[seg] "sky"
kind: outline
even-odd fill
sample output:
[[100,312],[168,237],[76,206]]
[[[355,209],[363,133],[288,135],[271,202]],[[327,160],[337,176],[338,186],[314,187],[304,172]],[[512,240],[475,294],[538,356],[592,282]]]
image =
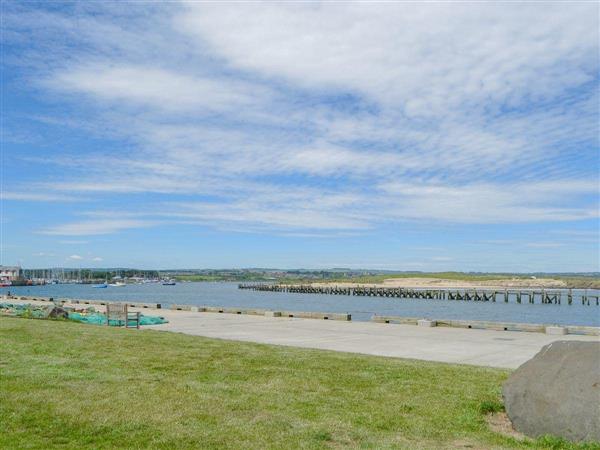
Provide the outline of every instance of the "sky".
[[426,271],[581,272],[599,271],[599,4],[595,2],[262,3],[50,2],[2,2],[1,126],[2,174],[1,205],[2,263],[29,267],[233,268],[238,267],[312,268],[336,267]]

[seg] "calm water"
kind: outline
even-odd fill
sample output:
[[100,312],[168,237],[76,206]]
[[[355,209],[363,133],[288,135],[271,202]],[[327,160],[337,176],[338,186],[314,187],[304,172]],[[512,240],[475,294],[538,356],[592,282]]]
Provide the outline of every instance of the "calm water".
[[[351,313],[353,320],[368,320],[374,314],[441,319],[489,320],[498,321],[600,326],[600,306],[584,306],[575,302],[571,305],[522,304],[498,302],[473,302],[438,300],[421,300],[309,294],[298,294],[239,290],[236,283],[179,283],[174,286],[165,286],[158,284],[128,285],[124,287],[109,287],[105,289],[94,288],[90,285],[81,285],[71,284],[4,288],[0,290],[0,295],[8,290],[17,295],[29,295],[65,298],[94,299],[112,301],[121,300],[168,304],[184,304],[282,310],[335,312]],[[598,291],[589,290],[589,294],[597,295]]]

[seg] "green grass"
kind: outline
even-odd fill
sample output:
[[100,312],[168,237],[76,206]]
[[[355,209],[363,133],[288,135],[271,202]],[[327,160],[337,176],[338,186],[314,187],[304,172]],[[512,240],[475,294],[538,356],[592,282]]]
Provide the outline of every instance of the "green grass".
[[0,449],[51,448],[178,448],[250,449],[389,448],[600,448],[596,446],[574,447],[555,439],[520,442],[489,431],[483,413],[498,409],[500,387],[508,371],[224,341],[165,332],[125,330],[58,321],[0,318],[0,382]]

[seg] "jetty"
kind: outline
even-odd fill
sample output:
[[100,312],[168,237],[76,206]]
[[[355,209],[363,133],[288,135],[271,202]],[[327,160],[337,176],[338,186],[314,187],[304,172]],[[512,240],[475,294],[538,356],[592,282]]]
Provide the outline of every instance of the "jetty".
[[256,283],[238,284],[238,288],[259,291],[310,294],[336,295],[414,299],[428,299],[466,301],[497,302],[510,302],[536,304],[565,304],[570,305],[574,303],[584,305],[600,305],[600,299],[598,294],[588,294],[587,290],[580,291],[568,290],[522,289],[507,289],[501,290],[489,289],[410,288],[388,287],[358,286],[322,286],[307,284],[295,285]]

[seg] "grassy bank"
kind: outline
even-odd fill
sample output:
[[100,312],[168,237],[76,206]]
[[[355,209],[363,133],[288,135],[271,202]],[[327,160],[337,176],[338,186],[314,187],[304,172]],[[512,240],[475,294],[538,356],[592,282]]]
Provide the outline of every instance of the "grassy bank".
[[508,372],[501,370],[431,363],[215,340],[172,333],[116,329],[66,322],[0,318],[1,360],[2,379],[0,385],[0,448],[221,448],[225,449],[304,448],[564,448],[559,441],[519,441],[494,433],[487,428],[482,410],[498,404],[500,386]]

